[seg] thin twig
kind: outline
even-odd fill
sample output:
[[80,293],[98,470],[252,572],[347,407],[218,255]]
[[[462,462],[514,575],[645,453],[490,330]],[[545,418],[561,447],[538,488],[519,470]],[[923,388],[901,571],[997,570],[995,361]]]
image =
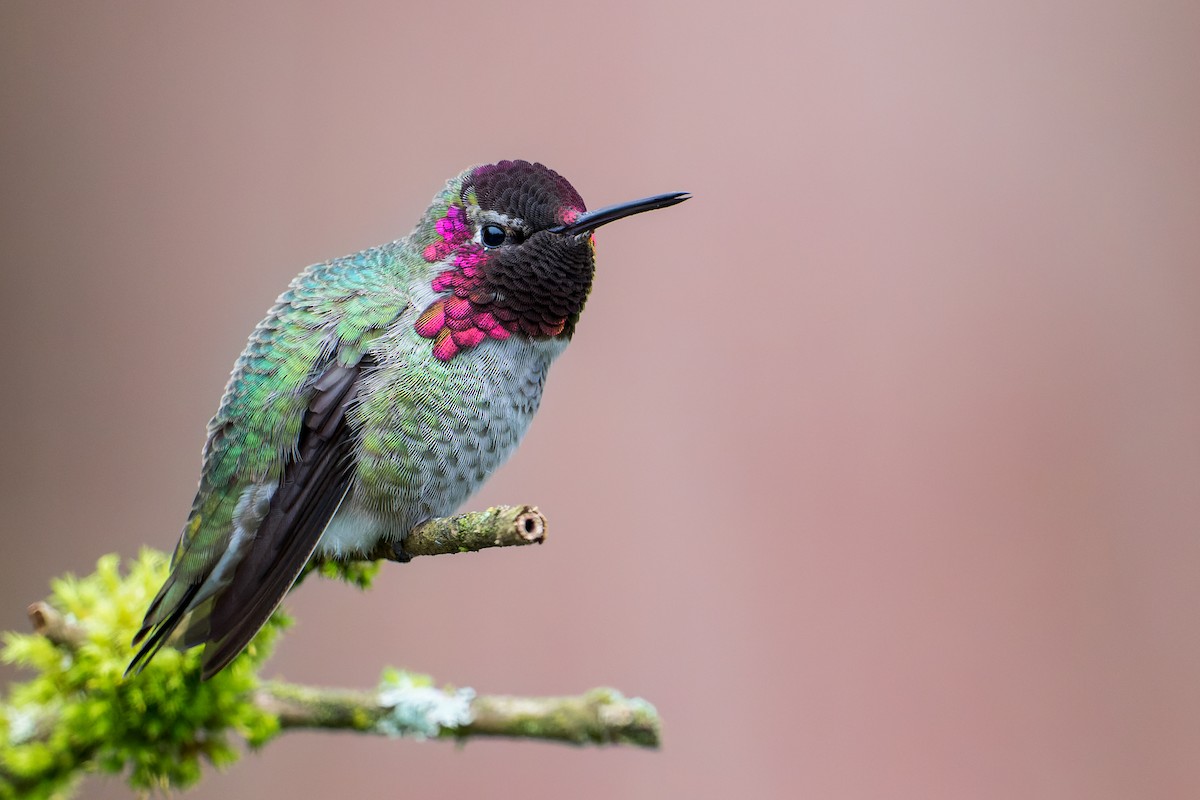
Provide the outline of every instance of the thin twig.
[[68,620],[59,612],[43,600],[28,605],[27,614],[35,633],[44,637],[55,644],[72,650],[77,648],[86,640],[87,634],[84,628]]

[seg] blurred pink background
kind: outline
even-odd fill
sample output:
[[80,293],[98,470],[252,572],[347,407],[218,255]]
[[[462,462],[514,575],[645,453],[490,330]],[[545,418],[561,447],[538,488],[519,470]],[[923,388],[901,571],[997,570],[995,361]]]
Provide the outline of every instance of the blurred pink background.
[[[194,492],[205,423],[250,329],[300,267],[405,235],[441,183],[467,165],[504,158],[538,159],[567,175],[592,207],[674,189],[694,192],[691,203],[603,229],[596,286],[574,343],[551,375],[542,412],[518,454],[469,505],[536,502],[552,521],[546,546],[389,566],[371,594],[312,581],[288,603],[299,622],[265,672],[294,680],[366,688],[389,663],[489,693],[573,693],[604,684],[655,702],[666,723],[661,752],[488,741],[456,746],[298,732],[208,779],[189,797],[860,798],[1176,798],[1200,794],[1200,47],[1200,9],[1189,3],[694,3],[284,4],[28,3],[0,7],[0,259],[3,265],[0,629],[26,629],[24,609],[62,571],[88,571],[103,552],[172,547]],[[91,778],[82,797],[128,797],[121,780]]]

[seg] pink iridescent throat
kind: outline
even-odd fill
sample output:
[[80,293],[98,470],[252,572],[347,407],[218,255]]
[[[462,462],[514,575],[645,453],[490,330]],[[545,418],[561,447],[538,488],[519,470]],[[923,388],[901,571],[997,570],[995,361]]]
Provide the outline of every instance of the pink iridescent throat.
[[[431,263],[442,261],[453,254],[452,267],[435,276],[431,285],[434,292],[450,293],[432,303],[422,312],[415,325],[416,332],[423,337],[433,339],[433,353],[440,361],[449,361],[462,350],[476,346],[488,338],[502,340],[528,326],[522,323],[515,312],[494,303],[495,295],[484,287],[484,267],[490,256],[483,246],[473,241],[464,210],[456,205],[449,205],[446,216],[435,222],[435,228],[442,240],[430,245],[423,252],[424,259]],[[535,330],[526,330],[532,335],[554,336],[562,332],[566,319],[554,325],[541,325]]]

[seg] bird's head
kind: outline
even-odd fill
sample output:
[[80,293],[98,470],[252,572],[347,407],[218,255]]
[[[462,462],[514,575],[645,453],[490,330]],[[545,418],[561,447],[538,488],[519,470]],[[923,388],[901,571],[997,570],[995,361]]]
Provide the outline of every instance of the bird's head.
[[488,339],[571,337],[588,295],[595,270],[593,232],[599,226],[630,215],[675,204],[690,197],[685,192],[661,195],[588,212],[582,199],[568,181],[544,165],[522,161],[505,161],[468,169],[450,182],[432,205],[413,237],[425,260],[436,266],[431,288],[439,295],[420,315],[415,328],[420,335],[433,340],[434,356],[444,361]]

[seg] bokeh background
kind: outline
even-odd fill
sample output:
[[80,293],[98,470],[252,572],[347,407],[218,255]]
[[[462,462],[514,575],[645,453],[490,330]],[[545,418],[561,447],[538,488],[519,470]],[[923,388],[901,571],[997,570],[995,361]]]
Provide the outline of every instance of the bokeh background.
[[[367,687],[389,663],[491,693],[573,693],[604,684],[654,701],[666,721],[660,753],[482,741],[464,747],[306,733],[289,735],[206,782],[189,797],[469,797],[1176,798],[1200,794],[1200,78],[1200,11],[1194,3],[1019,2],[207,4],[5,2],[0,8],[0,350],[0,547],[0,629],[25,629],[24,609],[57,573],[89,571],[100,554],[173,545],[194,491],[204,427],[245,336],[299,267],[405,235],[443,181],[469,164],[517,156],[546,162],[568,177],[593,207],[662,191],[691,190],[692,202],[602,230],[598,279],[575,342],[553,371],[541,413],[518,454],[469,505],[536,502],[552,520],[548,545],[390,566],[370,594],[312,581],[288,603],[299,622],[266,670],[296,681]],[[83,797],[128,797],[120,780],[88,778]]]

